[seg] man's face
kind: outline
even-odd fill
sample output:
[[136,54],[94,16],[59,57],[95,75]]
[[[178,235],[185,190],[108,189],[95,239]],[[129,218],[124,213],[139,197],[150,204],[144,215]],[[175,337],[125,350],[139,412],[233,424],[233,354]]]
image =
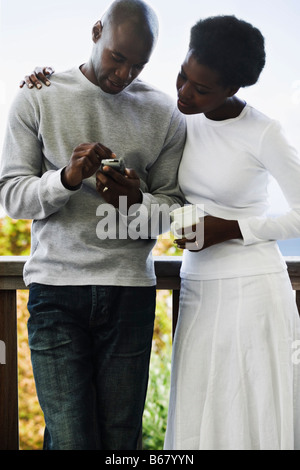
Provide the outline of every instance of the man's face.
[[141,72],[150,59],[153,46],[153,40],[149,33],[143,35],[136,32],[130,23],[124,23],[113,27],[104,25],[99,33],[99,37],[94,39],[95,44],[92,55],[92,61],[95,84],[99,86],[105,92],[111,94],[117,94],[123,91]]

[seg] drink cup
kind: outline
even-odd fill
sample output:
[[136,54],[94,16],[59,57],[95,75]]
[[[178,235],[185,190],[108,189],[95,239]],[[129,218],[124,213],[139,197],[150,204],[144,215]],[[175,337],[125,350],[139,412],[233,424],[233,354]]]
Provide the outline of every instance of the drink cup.
[[170,213],[171,221],[171,230],[176,238],[184,238],[191,239],[195,238],[196,234],[195,229],[192,228],[201,220],[198,214],[197,205],[187,205],[175,210]]

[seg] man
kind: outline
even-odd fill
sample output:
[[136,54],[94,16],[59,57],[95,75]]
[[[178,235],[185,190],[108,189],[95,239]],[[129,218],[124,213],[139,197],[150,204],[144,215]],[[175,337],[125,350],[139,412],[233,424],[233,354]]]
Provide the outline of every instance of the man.
[[[146,394],[155,309],[155,276],[151,252],[160,224],[151,220],[161,211],[166,215],[174,204],[184,204],[177,180],[177,171],[185,139],[185,127],[183,119],[170,98],[136,78],[149,60],[158,36],[158,23],[156,15],[148,5],[138,0],[117,0],[109,8],[102,21],[97,22],[93,29],[93,48],[90,60],[79,68],[54,75],[50,89],[20,91],[11,109],[1,164],[0,191],[1,204],[12,218],[33,219],[32,234],[32,252],[24,270],[24,281],[30,288],[28,307],[30,314],[28,326],[33,368],[39,400],[45,416],[46,427],[44,449],[98,449],[113,450],[136,449]],[[98,172],[102,159],[115,156],[124,158],[127,169],[123,175],[108,167]]]

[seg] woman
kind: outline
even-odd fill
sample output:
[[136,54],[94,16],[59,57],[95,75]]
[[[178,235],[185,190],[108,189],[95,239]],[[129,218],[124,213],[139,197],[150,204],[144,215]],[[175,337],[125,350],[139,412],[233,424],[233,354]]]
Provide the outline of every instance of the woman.
[[[199,22],[192,28],[190,46],[177,81],[178,95],[178,109],[187,116],[188,137],[179,173],[180,183],[188,202],[205,210],[203,248],[185,239],[177,240],[178,246],[184,250],[181,275],[182,281],[179,318],[174,341],[169,412],[165,448],[169,450],[193,450],[197,449],[218,450],[288,450],[300,448],[300,382],[299,367],[292,360],[295,345],[300,338],[300,321],[285,264],[275,240],[300,237],[300,161],[294,149],[289,146],[278,123],[268,118],[235,95],[239,89],[256,83],[265,65],[264,37],[251,25],[232,16],[209,18]],[[268,205],[267,188],[270,174],[277,179],[291,207],[291,212],[273,219],[265,215]]]
[[[188,203],[200,205],[208,216],[204,218],[204,243],[201,250],[184,252],[181,273],[182,280],[179,321],[174,342],[168,424],[165,445],[166,449],[252,450],[265,449],[300,449],[300,397],[299,366],[292,363],[293,342],[300,338],[299,318],[294,297],[285,265],[275,240],[300,236],[300,162],[295,150],[289,146],[278,124],[250,106],[235,95],[239,89],[256,83],[265,64],[264,38],[256,28],[231,16],[208,18],[192,27],[190,46],[177,81],[178,95],[178,109],[187,116],[188,138],[179,172],[180,184]],[[268,203],[267,187],[270,173],[277,179],[292,209],[289,213],[276,219],[265,216]],[[177,240],[179,248],[186,248],[187,239]]]

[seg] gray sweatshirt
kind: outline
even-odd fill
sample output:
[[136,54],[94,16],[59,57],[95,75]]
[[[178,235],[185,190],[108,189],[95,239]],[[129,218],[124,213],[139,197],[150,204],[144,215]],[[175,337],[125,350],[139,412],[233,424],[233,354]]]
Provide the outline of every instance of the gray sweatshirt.
[[[185,140],[185,121],[170,97],[140,80],[134,81],[128,88],[118,95],[107,94],[86,79],[78,68],[52,76],[52,87],[39,90],[21,89],[13,103],[9,117],[1,164],[0,179],[0,202],[9,216],[16,219],[32,219],[32,245],[31,254],[24,270],[24,280],[27,286],[34,282],[52,285],[104,285],[149,286],[156,282],[151,252],[160,231],[167,230],[167,226],[159,227],[157,214],[162,213],[163,219],[176,204],[183,204],[184,200],[178,185],[177,174]],[[76,145],[99,141],[125,160],[126,167],[134,169],[140,177],[144,203],[127,216],[106,203],[95,189],[95,176],[84,181],[80,189],[73,191],[66,189],[61,182],[61,170],[67,165]]]

